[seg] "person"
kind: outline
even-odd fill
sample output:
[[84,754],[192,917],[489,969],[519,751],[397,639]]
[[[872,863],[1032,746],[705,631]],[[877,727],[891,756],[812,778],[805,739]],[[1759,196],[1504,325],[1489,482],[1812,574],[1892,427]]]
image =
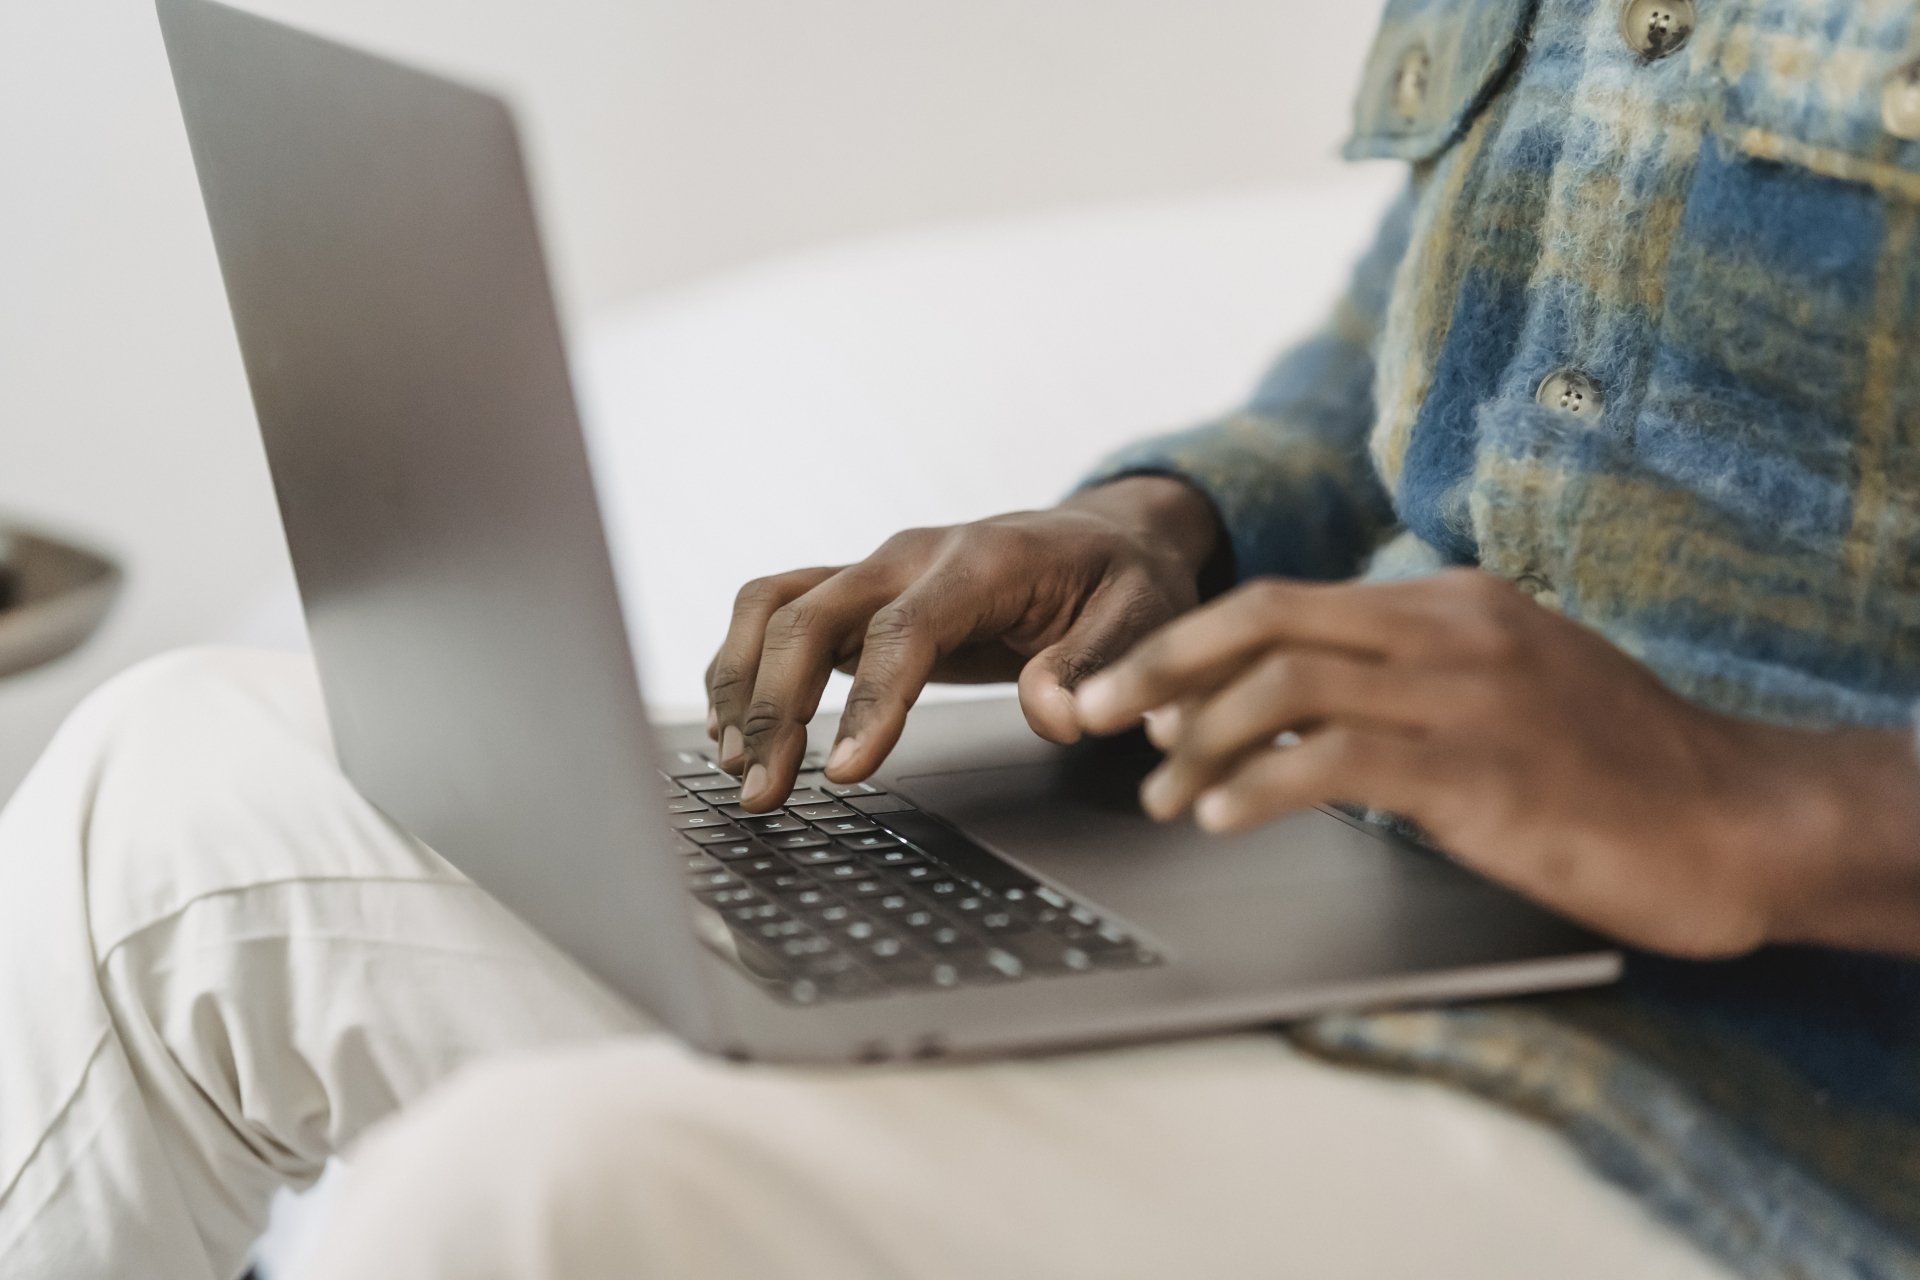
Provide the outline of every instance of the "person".
[[1027,1061],[876,1072],[775,1070],[704,1061],[656,1035],[350,790],[331,761],[311,673],[294,660],[220,651],[163,657],[110,684],[75,713],[0,819],[0,1275],[218,1277],[236,1273],[275,1188],[312,1181],[328,1157],[475,1060],[547,1047],[462,1074],[362,1145],[302,1277],[379,1277],[1393,1274],[1469,1265],[1476,1275],[1920,1275],[1920,771],[1911,716],[1920,692],[1920,359],[1920,12],[1891,0],[1392,0],[1363,75],[1349,155],[1407,160],[1411,178],[1325,330],[1280,359],[1240,412],[1121,452],[1056,508],[899,535],[858,565],[787,572],[747,586],[710,672],[711,733],[754,808],[779,802],[830,669],[855,673],[828,771],[850,781],[878,767],[927,680],[1014,678],[1034,730],[1059,741],[1147,720],[1167,757],[1141,793],[1148,812],[1229,831],[1325,800],[1384,810],[1474,869],[1634,947],[1626,983],[1608,992],[1314,1019],[1288,1030]]

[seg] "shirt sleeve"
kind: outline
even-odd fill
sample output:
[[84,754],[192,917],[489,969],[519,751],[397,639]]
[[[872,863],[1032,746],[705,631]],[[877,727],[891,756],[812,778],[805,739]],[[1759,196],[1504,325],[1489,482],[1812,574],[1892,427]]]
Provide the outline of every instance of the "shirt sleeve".
[[1411,188],[1389,208],[1373,244],[1355,270],[1347,290],[1323,328],[1276,359],[1243,407],[1199,426],[1133,443],[1110,455],[1081,483],[1083,488],[1131,475],[1154,474],[1180,478],[1209,496],[1229,537],[1234,580],[1270,575],[1331,580],[1353,575],[1393,521],[1392,506],[1367,453],[1367,439],[1372,425],[1375,354],[1393,275],[1407,249],[1412,201]]

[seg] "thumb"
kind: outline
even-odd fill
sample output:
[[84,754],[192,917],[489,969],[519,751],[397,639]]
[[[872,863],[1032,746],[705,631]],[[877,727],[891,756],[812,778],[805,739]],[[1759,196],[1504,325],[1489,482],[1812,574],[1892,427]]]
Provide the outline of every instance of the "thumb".
[[1040,736],[1055,743],[1068,744],[1078,741],[1083,733],[1072,691],[1084,680],[1120,657],[1138,640],[1174,616],[1176,608],[1148,584],[1122,583],[1110,580],[1094,593],[1066,633],[1055,643],[1039,651],[1024,665],[1018,680],[1018,697],[1029,726]]

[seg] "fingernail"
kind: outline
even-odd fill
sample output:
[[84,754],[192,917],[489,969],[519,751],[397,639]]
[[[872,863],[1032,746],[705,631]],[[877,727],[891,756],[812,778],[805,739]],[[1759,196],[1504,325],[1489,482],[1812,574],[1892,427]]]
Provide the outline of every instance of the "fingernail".
[[758,798],[767,786],[769,773],[763,764],[756,763],[747,770],[742,786],[742,799],[751,801]]
[[833,746],[825,768],[829,774],[836,773],[847,768],[858,753],[858,740],[855,736],[842,739]]
[[740,731],[736,726],[728,725],[722,735],[718,753],[719,763],[726,768],[732,768],[744,751],[744,740]]
[[1174,815],[1177,801],[1177,784],[1169,772],[1163,769],[1154,772],[1143,782],[1140,795],[1143,807],[1149,815],[1157,819],[1164,819]]
[[1195,820],[1202,829],[1212,832],[1227,830],[1234,822],[1236,808],[1232,796],[1226,791],[1216,788],[1202,794],[1195,805]]

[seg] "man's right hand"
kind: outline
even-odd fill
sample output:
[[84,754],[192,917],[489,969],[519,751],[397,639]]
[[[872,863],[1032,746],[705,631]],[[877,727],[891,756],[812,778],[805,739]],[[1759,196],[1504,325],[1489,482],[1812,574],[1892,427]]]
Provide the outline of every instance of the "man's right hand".
[[1083,491],[1056,508],[898,534],[857,565],[799,570],[756,580],[740,589],[726,638],[708,669],[709,735],[718,740],[721,766],[744,777],[742,803],[754,811],[773,808],[789,793],[806,748],[806,728],[834,668],[855,676],[825,772],[835,782],[853,782],[872,774],[897,742],[909,709],[929,680],[968,682],[1018,680],[1019,699],[1030,726],[1043,737],[1065,744],[1080,736],[1070,691],[1149,631],[1197,603],[1199,574],[1222,542],[1218,520],[1208,499],[1180,480],[1140,475]]

